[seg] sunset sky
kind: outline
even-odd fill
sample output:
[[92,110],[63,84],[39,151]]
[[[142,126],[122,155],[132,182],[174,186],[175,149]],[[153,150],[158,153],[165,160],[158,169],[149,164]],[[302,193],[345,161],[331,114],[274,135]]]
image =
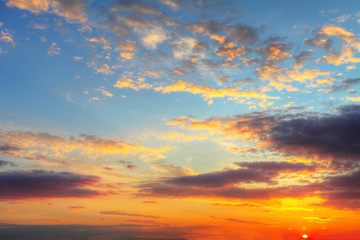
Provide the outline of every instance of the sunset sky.
[[251,1],[181,0],[1,0],[0,8],[0,239],[113,240],[167,239],[188,240],[360,240],[360,232],[360,0]]

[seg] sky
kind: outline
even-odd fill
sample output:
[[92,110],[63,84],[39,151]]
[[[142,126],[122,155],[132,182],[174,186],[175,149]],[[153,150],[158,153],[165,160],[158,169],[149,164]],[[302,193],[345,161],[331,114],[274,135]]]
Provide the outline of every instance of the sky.
[[356,240],[360,239],[360,78],[357,71],[360,66],[360,2],[356,0],[251,1],[183,0],[1,0],[0,8],[0,239],[113,240],[170,239],[185,240],[264,240]]

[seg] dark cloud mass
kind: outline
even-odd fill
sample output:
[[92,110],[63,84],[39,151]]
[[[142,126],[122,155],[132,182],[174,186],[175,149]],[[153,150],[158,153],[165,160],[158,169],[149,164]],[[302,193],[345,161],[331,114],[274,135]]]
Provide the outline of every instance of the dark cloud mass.
[[82,197],[92,197],[102,195],[100,192],[86,188],[84,187],[90,186],[100,181],[99,177],[93,176],[76,174],[68,172],[58,172],[38,170],[34,170],[32,171],[9,171],[0,173],[0,187],[1,191],[0,198],[2,200],[17,199],[42,198],[53,198]]
[[284,151],[291,154],[316,155],[337,160],[360,160],[360,107],[354,105],[352,106],[346,106],[339,109],[340,114],[318,117],[299,118],[278,122],[269,132],[269,139],[273,148],[279,150]]

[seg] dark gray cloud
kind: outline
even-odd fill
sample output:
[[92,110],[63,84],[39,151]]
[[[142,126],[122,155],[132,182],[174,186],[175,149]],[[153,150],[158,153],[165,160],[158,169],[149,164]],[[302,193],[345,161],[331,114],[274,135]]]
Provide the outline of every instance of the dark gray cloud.
[[[283,196],[289,197],[294,196],[303,196],[302,192],[298,190],[299,186],[289,187],[271,187],[277,183],[273,179],[283,173],[305,171],[316,171],[315,165],[309,165],[302,163],[276,162],[243,162],[235,164],[243,168],[235,169],[226,169],[219,171],[191,176],[187,176],[168,179],[164,179],[159,182],[155,182],[142,185],[139,194],[143,196],[162,197],[174,197],[178,198],[193,197],[215,197],[237,199],[266,199]],[[270,187],[260,188],[254,188],[250,189],[242,187],[235,186],[242,183],[267,183]]]
[[254,44],[254,43],[258,41],[258,38],[259,30],[249,26],[240,24],[235,24],[237,25],[230,25],[226,27],[226,32],[231,36],[231,40],[238,42],[240,42],[246,45]]
[[242,78],[244,79],[239,79],[233,80],[233,83],[236,85],[249,84],[253,84],[254,82],[255,81],[251,78]]
[[184,186],[172,184],[168,184],[165,182],[154,182],[146,185],[142,185],[138,195],[143,197],[146,196],[156,197],[175,198],[200,197],[205,197],[203,198],[212,197],[216,198],[239,199],[267,199],[279,197],[300,197],[304,196],[309,195],[309,192],[305,192],[303,186],[279,187],[251,188],[245,188],[233,186],[224,186],[216,188],[210,188],[199,186]]
[[272,148],[278,150],[291,154],[300,155],[317,155],[323,157],[339,160],[353,160],[360,161],[360,106],[353,105],[349,106],[345,106],[339,109],[339,114],[320,117],[297,118],[278,122],[275,126],[270,129],[268,137]]
[[0,186],[1,192],[0,199],[4,200],[17,199],[46,198],[88,197],[93,197],[103,195],[101,192],[85,188],[99,182],[99,177],[93,176],[76,174],[68,172],[59,172],[36,170],[31,171],[16,171],[0,172]]
[[348,79],[342,80],[340,84],[339,85],[335,85],[331,87],[331,91],[334,92],[343,91],[341,90],[346,90],[351,87],[355,85],[360,84],[360,78],[351,78],[353,79]]
[[8,165],[13,167],[17,166],[17,165],[8,161],[2,160],[0,160],[0,167]]
[[4,145],[0,145],[0,153],[3,153],[11,151],[16,151],[20,150],[20,148],[13,146],[11,146],[6,144]]
[[128,35],[130,31],[130,29],[126,23],[123,18],[121,18],[118,16],[113,12],[108,12],[106,16],[107,19],[105,20],[103,24],[112,31],[119,36],[124,37]]
[[304,43],[312,47],[319,48],[323,50],[328,53],[333,54],[339,54],[339,51],[334,48],[333,49],[334,42],[332,39],[328,38],[329,37],[325,34],[320,33],[320,30],[322,29],[317,29],[311,34],[313,34],[313,38],[306,39],[305,38]]
[[300,53],[294,56],[293,55],[293,59],[296,65],[300,65],[303,64],[303,63],[311,60],[310,56],[315,52],[311,50],[302,50]]

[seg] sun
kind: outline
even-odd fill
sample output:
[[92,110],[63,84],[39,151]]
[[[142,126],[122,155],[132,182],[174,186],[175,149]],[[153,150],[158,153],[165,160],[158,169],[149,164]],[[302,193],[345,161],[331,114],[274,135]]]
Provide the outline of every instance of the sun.
[[308,236],[305,234],[303,234],[302,237],[304,239],[308,239]]

